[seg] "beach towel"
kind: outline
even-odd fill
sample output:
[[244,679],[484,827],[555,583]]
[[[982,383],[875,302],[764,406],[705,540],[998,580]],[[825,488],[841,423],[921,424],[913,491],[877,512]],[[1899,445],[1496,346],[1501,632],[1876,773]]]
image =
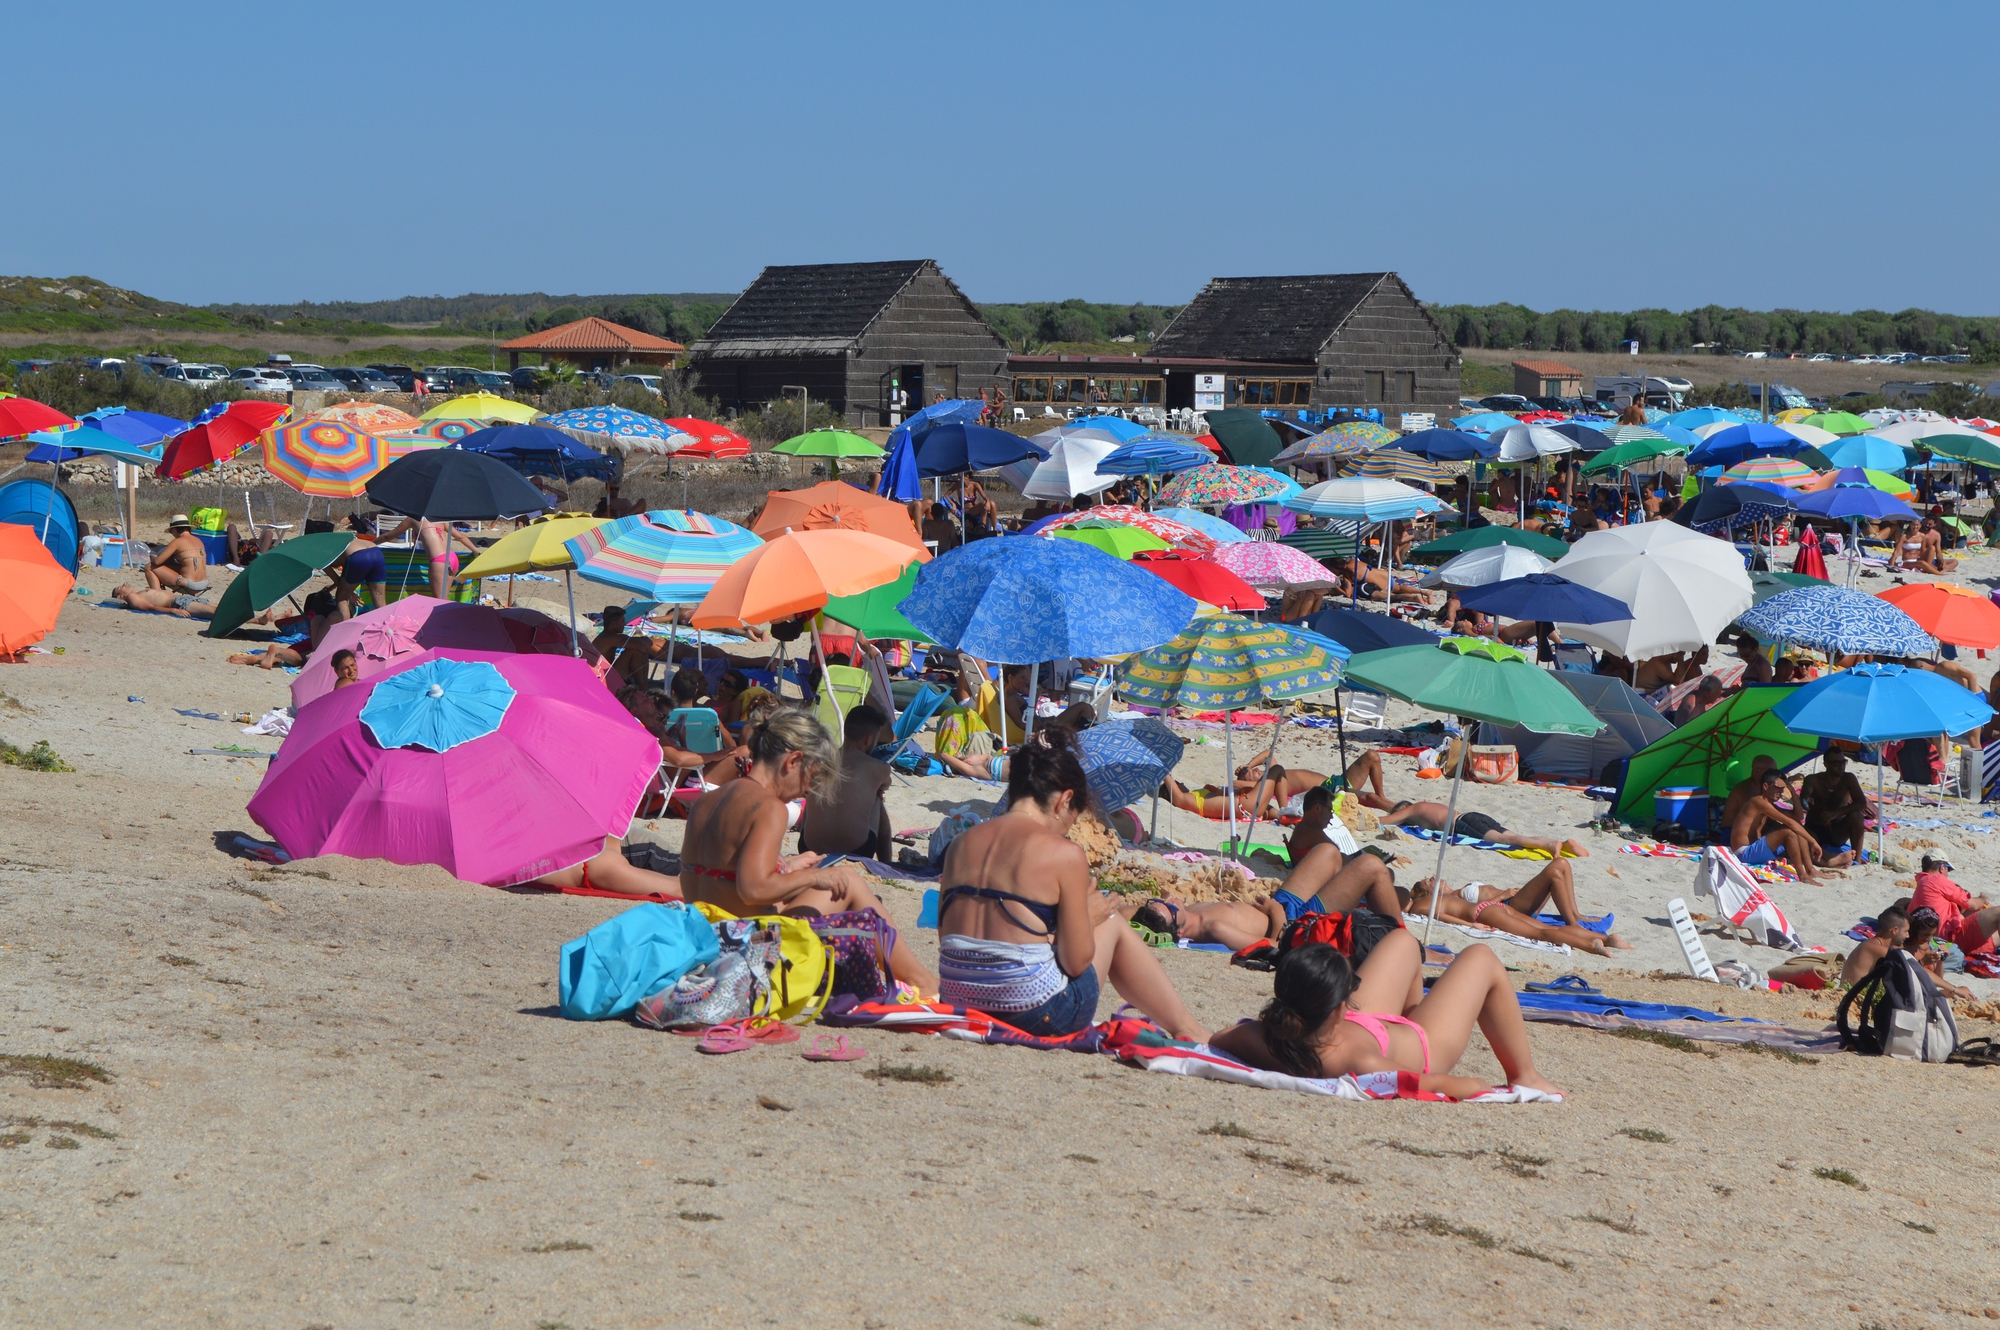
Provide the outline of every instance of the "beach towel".
[[[1435,927],[1453,929],[1482,942],[1498,941],[1525,948],[1564,955],[1569,955],[1572,949],[1566,944],[1552,943],[1522,937],[1483,926],[1457,923],[1440,917],[1435,922]],[[1428,916],[1406,913],[1403,917],[1405,927],[1414,931],[1420,939],[1423,935],[1423,929],[1431,923]]]
[[[1419,1076],[1407,1071],[1379,1072],[1333,1078],[1306,1078],[1252,1067],[1206,1045],[1173,1040],[1148,1022],[1110,1021],[1101,1026],[1103,1051],[1128,1064],[1152,1071],[1360,1102],[1390,1099],[1459,1102],[1447,1096],[1418,1090]],[[1562,1097],[1524,1088],[1502,1086],[1461,1102],[1475,1103],[1559,1103]]]
[[[1496,852],[1513,859],[1532,861],[1549,861],[1555,856],[1544,850],[1519,847],[1456,834],[1450,839],[1453,847],[1464,847]],[[1398,826],[1398,830],[1415,838],[1433,841],[1445,839],[1443,833],[1422,827]]]
[[[1618,847],[1617,853],[1698,861],[1702,856],[1702,850],[1663,844],[1628,845]],[[1760,883],[1797,883],[1798,879],[1784,861],[1774,861],[1773,865],[1747,866],[1743,869]]]
[[1647,1021],[1682,1020],[1713,1022],[1743,1021],[1762,1024],[1750,1018],[1740,1018],[1696,1007],[1626,999],[1604,994],[1587,994],[1575,992],[1522,992],[1517,996],[1523,1011],[1566,1012],[1593,1015],[1612,1015]]
[[1812,1031],[1752,1020],[1640,1019],[1621,1015],[1555,1010],[1530,1009],[1524,1002],[1522,1014],[1528,1021],[1556,1023],[1610,1032],[1630,1028],[1645,1029],[1697,1041],[1736,1044],[1759,1044],[1814,1056],[1840,1052],[1837,1031]]
[[1695,874],[1694,895],[1713,895],[1720,912],[1733,927],[1747,931],[1755,942],[1792,951],[1807,950],[1790,922],[1762,886],[1753,880],[1738,857],[1727,848],[1712,845],[1704,851]]

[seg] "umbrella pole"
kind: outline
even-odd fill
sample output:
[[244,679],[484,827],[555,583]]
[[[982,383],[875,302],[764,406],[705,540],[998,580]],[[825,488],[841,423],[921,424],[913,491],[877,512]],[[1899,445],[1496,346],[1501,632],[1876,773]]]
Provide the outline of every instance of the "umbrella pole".
[[1347,766],[1344,733],[1344,702],[1341,696],[1342,690],[1336,689],[1335,693],[1336,709],[1336,726],[1341,766],[1341,773],[1343,777]]
[[[575,657],[580,658],[580,644],[577,637],[576,616],[574,605],[572,570],[565,569],[565,586],[568,605],[569,627],[571,636],[572,652]],[[509,602],[511,606],[513,591],[513,577],[509,577]]]
[[1031,663],[1028,689],[1024,711],[1024,736],[1032,739],[1036,717],[1036,705],[1039,694],[1039,662]]
[[1883,767],[1884,760],[1882,751],[1878,743],[1877,752],[1878,797],[1877,802],[1877,864],[1882,863],[1884,856],[1884,826],[1886,819],[1886,812],[1883,802],[1883,786],[1884,782]]
[[845,717],[841,709],[838,695],[830,678],[827,660],[819,630],[819,617],[816,613],[811,625],[812,639],[815,648],[818,652],[822,674],[821,685],[826,689],[837,719],[836,742],[843,740]]
[[[1443,884],[1443,869],[1446,852],[1450,846],[1455,820],[1456,803],[1461,789],[1468,754],[1466,745],[1462,743],[1458,762],[1455,767],[1453,782],[1433,880],[1432,899],[1420,950],[1427,956],[1432,926],[1436,921]],[[1460,717],[1461,729],[1464,730],[1464,720]]]
[[[1226,711],[1225,746],[1225,781],[1228,792],[1227,799],[1229,834],[1232,845],[1236,842],[1237,831],[1236,802],[1234,783],[1233,738],[1233,709]],[[1240,860],[1243,856],[1240,844],[1235,846],[1235,853]]]
[[1288,711],[1279,715],[1272,742],[1267,753],[1265,770],[1261,774],[1253,795],[1254,800],[1239,849],[1240,856],[1247,862],[1250,838],[1258,821],[1263,799],[1263,790],[1271,767],[1276,766],[1276,754]]

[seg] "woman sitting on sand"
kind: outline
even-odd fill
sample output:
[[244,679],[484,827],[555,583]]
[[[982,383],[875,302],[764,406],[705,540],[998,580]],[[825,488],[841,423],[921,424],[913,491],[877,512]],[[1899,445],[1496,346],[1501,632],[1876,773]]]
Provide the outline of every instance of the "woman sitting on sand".
[[[849,911],[878,910],[880,903],[855,867],[845,863],[821,867],[821,854],[781,855],[783,839],[790,829],[788,802],[827,788],[840,777],[840,753],[821,724],[797,707],[780,706],[751,730],[746,743],[752,759],[747,775],[701,795],[690,810],[682,851],[681,888],[688,901],[709,903],[737,916],[779,913],[809,918]],[[937,992],[937,982],[899,937],[889,959],[893,976],[929,997]]]
[[1211,1047],[1256,1067],[1312,1078],[1391,1071],[1416,1073],[1420,1090],[1466,1099],[1493,1088],[1480,1078],[1447,1074],[1465,1052],[1475,1022],[1502,1066],[1507,1084],[1559,1096],[1557,1089],[1536,1071],[1518,1002],[1499,959],[1483,944],[1465,948],[1425,994],[1418,940],[1401,929],[1378,942],[1357,973],[1338,949],[1313,943],[1290,951],[1276,965],[1273,998],[1255,1021],[1242,1021],[1211,1039]]
[[[1435,917],[1454,923],[1485,927],[1532,940],[1565,944],[1602,956],[1616,949],[1632,948],[1615,934],[1598,934],[1574,922],[1557,925],[1542,924],[1534,915],[1552,894],[1553,878],[1559,873],[1567,879],[1569,864],[1556,859],[1519,892],[1509,893],[1484,883],[1469,883],[1458,889],[1446,888]],[[1413,886],[1408,912],[1414,915],[1430,915],[1433,879],[1425,878]],[[1575,918],[1573,890],[1562,913]]]
[[1157,957],[1115,911],[1109,897],[1094,889],[1086,855],[1067,835],[1088,802],[1088,787],[1067,728],[1040,731],[1011,758],[1007,812],[966,830],[952,841],[944,859],[940,905],[940,964],[942,999],[988,1013],[1034,1035],[1053,1036],[1078,1032],[1095,1021],[1103,977],[1121,996],[1177,1038],[1199,1040],[1208,1037],[1177,994]]

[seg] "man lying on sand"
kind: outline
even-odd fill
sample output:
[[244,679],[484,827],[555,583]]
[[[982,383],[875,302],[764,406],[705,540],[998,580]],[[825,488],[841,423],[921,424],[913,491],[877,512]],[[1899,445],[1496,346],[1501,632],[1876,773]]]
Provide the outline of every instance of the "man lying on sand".
[[[1533,836],[1509,831],[1488,815],[1474,811],[1459,813],[1453,826],[1455,835],[1544,852],[1556,858],[1567,857],[1580,858],[1589,856],[1589,850],[1576,840]],[[1395,804],[1380,821],[1384,825],[1415,826],[1442,832],[1449,810],[1445,805],[1433,802],[1403,802]]]
[[[1521,889],[1511,893],[1476,881],[1455,889],[1447,886],[1438,906],[1436,917],[1454,923],[1481,926],[1532,940],[1564,944],[1602,956],[1632,946],[1614,934],[1598,934],[1576,923],[1575,897],[1567,863],[1558,858]],[[1434,879],[1422,879],[1411,889],[1410,914],[1430,915]],[[1542,924],[1533,915],[1554,896],[1560,913],[1570,922],[1557,926]]]
[[184,618],[213,619],[214,603],[204,598],[199,598],[191,594],[163,589],[144,589],[121,583],[109,593],[113,599],[123,602],[128,608],[136,611],[162,613]]

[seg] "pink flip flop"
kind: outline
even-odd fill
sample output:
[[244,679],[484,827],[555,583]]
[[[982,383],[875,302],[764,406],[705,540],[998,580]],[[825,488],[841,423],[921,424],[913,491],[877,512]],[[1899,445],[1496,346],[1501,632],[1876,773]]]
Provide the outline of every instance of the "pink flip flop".
[[744,1036],[743,1022],[729,1022],[712,1027],[706,1032],[697,1047],[699,1052],[707,1054],[723,1054],[745,1051],[754,1047],[754,1043]]
[[845,1062],[858,1060],[867,1056],[865,1050],[851,1047],[845,1034],[830,1036],[822,1034],[816,1037],[812,1048],[801,1055],[806,1060],[820,1062]]
[[740,1023],[740,1032],[742,1037],[757,1045],[772,1045],[796,1042],[801,1038],[798,1030],[773,1017],[756,1017]]

